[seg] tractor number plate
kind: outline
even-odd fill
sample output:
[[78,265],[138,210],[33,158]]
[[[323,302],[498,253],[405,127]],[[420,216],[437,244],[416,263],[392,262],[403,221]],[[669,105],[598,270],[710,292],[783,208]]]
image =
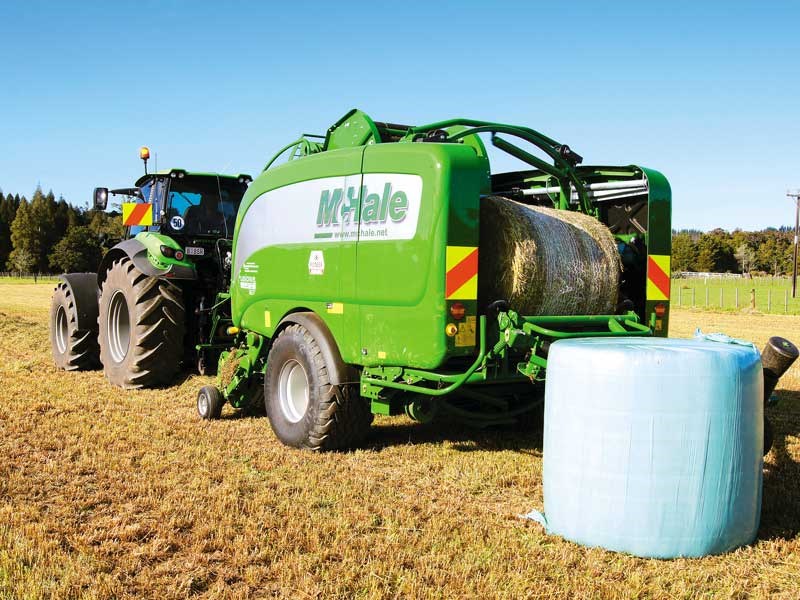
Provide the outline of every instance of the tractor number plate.
[[202,247],[193,247],[189,246],[185,248],[185,253],[186,255],[197,256],[203,256],[204,254],[204,248]]

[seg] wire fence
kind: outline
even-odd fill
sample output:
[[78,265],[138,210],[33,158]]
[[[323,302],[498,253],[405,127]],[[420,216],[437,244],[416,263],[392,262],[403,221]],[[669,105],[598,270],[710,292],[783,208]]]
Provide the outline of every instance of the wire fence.
[[[791,279],[786,277],[721,278],[710,277],[693,277],[689,278],[672,278],[671,299],[672,306],[712,310],[735,311],[749,310],[773,314],[800,315],[800,293],[796,298],[791,295]],[[45,283],[50,284],[58,279],[57,274],[0,272],[0,280],[9,283]]]
[[30,273],[4,272],[0,271],[0,280],[5,280],[8,282],[18,282],[22,283],[31,282],[35,283],[44,282],[52,282],[57,280],[59,276],[54,274]]
[[792,297],[790,277],[754,277],[752,278],[707,278],[673,279],[671,299],[673,306],[730,311],[750,310],[764,313],[796,315],[800,314],[800,297]]

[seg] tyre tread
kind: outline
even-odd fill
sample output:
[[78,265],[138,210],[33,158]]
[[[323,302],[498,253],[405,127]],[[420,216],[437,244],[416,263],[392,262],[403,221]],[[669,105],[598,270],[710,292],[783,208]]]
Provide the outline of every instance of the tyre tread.
[[310,428],[304,447],[313,451],[341,450],[355,447],[363,441],[369,430],[373,417],[368,403],[358,395],[358,388],[354,385],[331,385],[328,370],[321,348],[309,331],[301,325],[293,324],[282,331],[279,336],[295,334],[301,336],[306,347],[311,354],[320,384],[321,398],[315,418]]
[[[185,311],[180,288],[172,282],[148,276],[140,271],[129,258],[125,257],[114,262],[104,285],[108,283],[111,272],[117,269],[122,272],[134,297],[134,306],[129,308],[131,323],[131,333],[137,337],[131,350],[133,355],[121,380],[112,382],[126,389],[134,389],[169,384],[174,377],[183,357],[183,342],[185,330]],[[100,335],[101,356],[105,355],[105,336]]]
[[[56,364],[65,371],[91,370],[100,367],[99,354],[99,348],[96,331],[85,329],[73,329],[70,333],[67,343],[67,349],[62,364]],[[72,291],[65,282],[60,281],[55,288],[51,309],[51,327],[55,327],[54,318],[59,303],[64,306],[69,323],[74,326],[77,322],[77,312]]]

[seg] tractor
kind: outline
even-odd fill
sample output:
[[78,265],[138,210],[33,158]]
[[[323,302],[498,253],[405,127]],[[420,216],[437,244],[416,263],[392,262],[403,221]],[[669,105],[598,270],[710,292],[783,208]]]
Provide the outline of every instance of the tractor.
[[219,352],[232,344],[227,330],[231,324],[229,287],[234,224],[239,205],[252,178],[248,175],[227,175],[172,169],[147,174],[148,149],[144,146],[139,153],[145,164],[145,173],[132,188],[94,189],[94,209],[106,210],[110,195],[126,197],[122,205],[124,228],[123,240],[103,240],[107,249],[96,273],[72,273],[60,275],[51,303],[50,334],[53,358],[58,368],[70,371],[102,367],[109,382],[124,389],[135,389],[171,384],[181,366],[195,365],[201,375],[216,365]]

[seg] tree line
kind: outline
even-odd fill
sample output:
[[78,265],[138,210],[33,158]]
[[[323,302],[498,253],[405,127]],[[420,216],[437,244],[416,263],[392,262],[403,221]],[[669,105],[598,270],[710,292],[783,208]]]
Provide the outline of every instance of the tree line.
[[[46,194],[38,187],[29,201],[23,196],[0,193],[0,268],[19,273],[54,273],[83,271],[90,272],[95,271],[105,249],[100,236],[110,240],[122,238],[123,229],[119,213],[74,207],[62,197],[56,198],[52,191]],[[752,232],[737,230],[730,232],[720,229],[704,232],[693,230],[672,231],[672,272],[693,271],[703,272],[758,273],[778,276],[791,273],[793,257],[793,230],[787,226]]]
[[704,232],[689,230],[673,231],[671,268],[673,272],[691,271],[702,272],[765,274],[779,276],[791,273],[793,262],[793,250],[794,230],[789,227],[781,227],[752,232],[737,230],[730,232],[720,229]]
[[24,196],[0,193],[0,268],[17,273],[56,273],[82,271],[91,272],[97,269],[104,250],[101,238],[116,239],[122,237],[123,229],[119,213],[100,211],[74,207],[61,197],[57,200],[52,191],[45,194],[38,186],[30,200]]

